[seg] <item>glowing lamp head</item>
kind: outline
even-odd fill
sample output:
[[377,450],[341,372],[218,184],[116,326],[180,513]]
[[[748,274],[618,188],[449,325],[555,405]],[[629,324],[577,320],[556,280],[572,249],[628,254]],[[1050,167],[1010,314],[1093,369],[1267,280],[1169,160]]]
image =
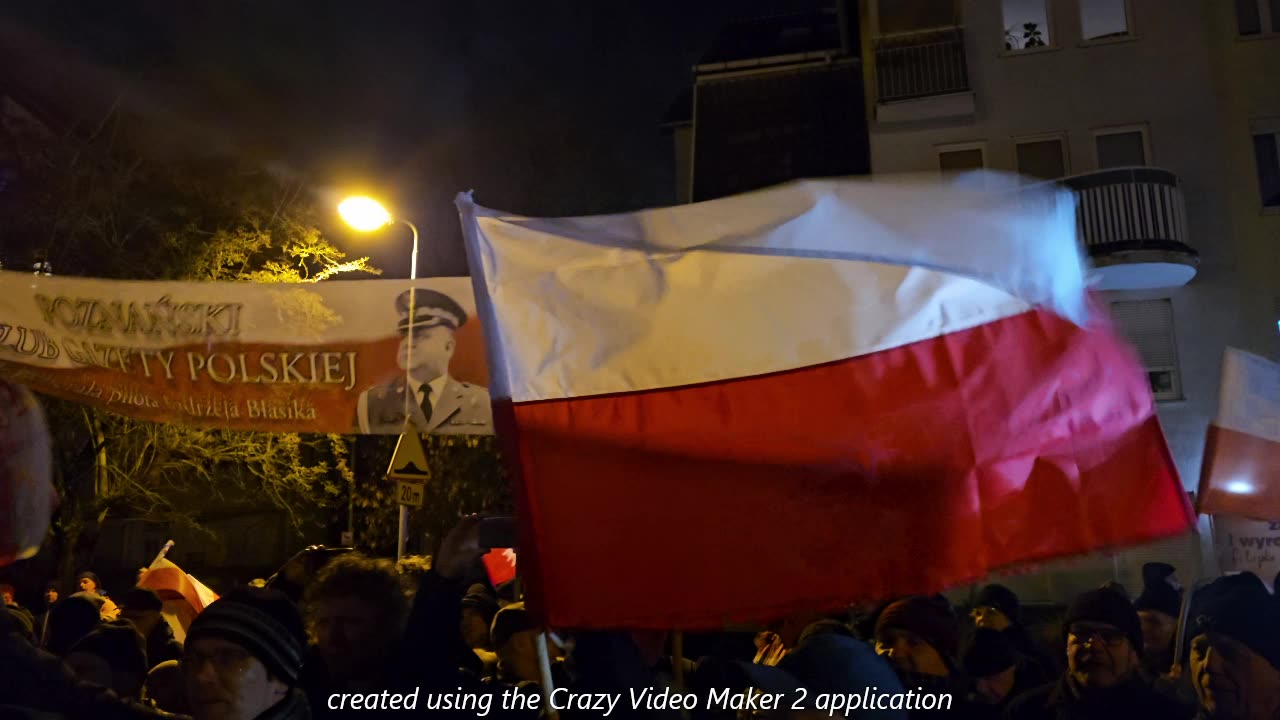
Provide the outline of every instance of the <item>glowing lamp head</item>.
[[393,219],[389,212],[382,205],[372,198],[361,196],[346,198],[338,206],[338,212],[345,222],[353,228],[362,232],[371,232],[392,223]]

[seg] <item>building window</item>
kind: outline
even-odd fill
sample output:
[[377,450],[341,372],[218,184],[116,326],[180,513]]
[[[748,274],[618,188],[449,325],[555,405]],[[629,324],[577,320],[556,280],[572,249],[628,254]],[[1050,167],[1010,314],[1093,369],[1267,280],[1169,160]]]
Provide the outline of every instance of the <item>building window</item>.
[[1239,35],[1246,36],[1280,32],[1280,0],[1235,0],[1235,7],[1237,24]]
[[1016,142],[1016,155],[1017,173],[1028,177],[1043,179],[1058,179],[1064,177],[1067,171],[1065,152],[1065,144],[1061,136],[1030,138]]
[[1168,299],[1114,302],[1110,305],[1111,315],[1117,331],[1135,347],[1146,370],[1155,400],[1181,400],[1182,394],[1173,323],[1172,302]]
[[985,168],[985,143],[968,143],[941,146],[937,147],[939,170],[944,174],[949,174],[981,169]]
[[1253,134],[1253,144],[1260,192],[1263,206],[1267,208],[1275,208],[1280,207],[1280,132],[1273,131]]
[[1079,0],[1081,18],[1082,40],[1093,41],[1129,36],[1130,33],[1126,0]]
[[1149,155],[1145,128],[1141,127],[1102,129],[1094,133],[1098,169],[1137,166],[1145,166],[1149,164]]
[[1004,46],[1006,51],[1015,51],[1050,46],[1052,42],[1048,20],[1047,0],[1002,0],[1002,12],[1004,31]]

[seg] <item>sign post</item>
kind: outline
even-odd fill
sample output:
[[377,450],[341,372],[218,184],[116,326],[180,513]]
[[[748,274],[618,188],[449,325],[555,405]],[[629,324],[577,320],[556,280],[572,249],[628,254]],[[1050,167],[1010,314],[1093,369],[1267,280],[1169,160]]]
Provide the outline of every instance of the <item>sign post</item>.
[[411,419],[406,421],[405,427],[399,439],[387,473],[389,477],[397,480],[396,499],[400,507],[397,552],[397,560],[404,557],[407,531],[407,507],[422,507],[425,483],[430,474],[418,429]]

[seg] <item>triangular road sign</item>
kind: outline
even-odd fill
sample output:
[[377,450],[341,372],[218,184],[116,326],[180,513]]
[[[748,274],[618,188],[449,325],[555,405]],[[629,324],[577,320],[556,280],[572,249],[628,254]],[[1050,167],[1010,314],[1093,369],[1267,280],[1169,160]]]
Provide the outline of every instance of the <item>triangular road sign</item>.
[[413,422],[408,421],[399,439],[388,470],[388,476],[396,479],[421,482],[425,482],[429,477],[429,471],[418,429]]

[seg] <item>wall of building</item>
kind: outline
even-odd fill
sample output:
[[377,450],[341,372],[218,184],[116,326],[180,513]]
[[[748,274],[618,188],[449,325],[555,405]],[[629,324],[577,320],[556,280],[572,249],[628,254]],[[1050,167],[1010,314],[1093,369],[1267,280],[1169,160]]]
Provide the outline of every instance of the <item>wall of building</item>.
[[[1239,206],[1247,194],[1258,205],[1248,134],[1223,132],[1222,93],[1254,97],[1266,83],[1260,78],[1248,84],[1237,78],[1229,89],[1220,87],[1218,54],[1224,44],[1241,57],[1230,64],[1256,62],[1265,41],[1235,42],[1213,37],[1234,28],[1231,3],[1169,3],[1158,0],[1128,0],[1131,38],[1086,43],[1081,40],[1080,7],[1074,0],[1048,1],[1051,47],[1026,51],[1004,51],[1001,2],[962,1],[969,75],[977,101],[973,117],[891,125],[871,120],[872,171],[888,173],[937,169],[937,146],[965,142],[984,142],[988,168],[1016,171],[1015,139],[1059,132],[1065,137],[1069,175],[1096,171],[1095,130],[1136,124],[1147,128],[1150,164],[1177,173],[1185,196],[1191,242],[1202,258],[1198,275],[1188,286],[1163,291],[1111,294],[1111,300],[1168,297],[1174,305],[1175,333],[1185,400],[1161,403],[1160,413],[1185,486],[1193,491],[1198,479],[1206,424],[1214,413],[1222,349],[1229,344],[1264,353],[1273,350],[1275,319],[1266,324],[1242,308],[1258,305],[1257,282],[1242,282],[1237,267],[1269,253],[1254,232],[1240,232]],[[1242,172],[1240,155],[1247,154],[1248,172]]]

